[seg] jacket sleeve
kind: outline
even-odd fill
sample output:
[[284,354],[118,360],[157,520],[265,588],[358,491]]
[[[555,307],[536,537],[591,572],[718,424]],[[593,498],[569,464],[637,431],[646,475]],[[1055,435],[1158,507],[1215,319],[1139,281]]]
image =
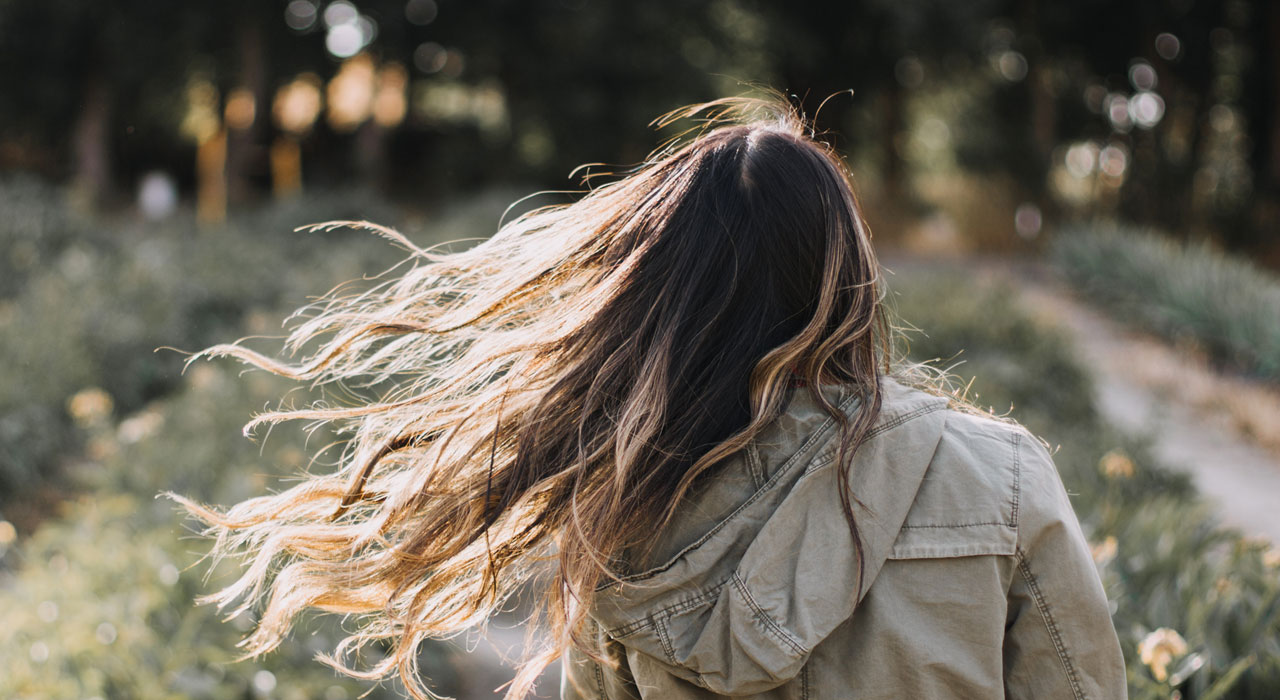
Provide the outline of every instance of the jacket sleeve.
[[640,695],[629,670],[625,650],[618,642],[611,640],[594,620],[587,620],[584,632],[608,662],[603,664],[575,647],[570,647],[561,659],[561,679],[560,700],[639,700]]
[[1053,698],[1076,700],[1114,700],[1128,697],[1124,661],[1109,609],[1109,604],[1088,545],[1059,475],[1047,450],[1031,435],[1019,432],[1017,438],[1020,484],[1015,508],[1019,511],[1016,565],[1009,594],[1004,655],[1006,696],[1011,700]]

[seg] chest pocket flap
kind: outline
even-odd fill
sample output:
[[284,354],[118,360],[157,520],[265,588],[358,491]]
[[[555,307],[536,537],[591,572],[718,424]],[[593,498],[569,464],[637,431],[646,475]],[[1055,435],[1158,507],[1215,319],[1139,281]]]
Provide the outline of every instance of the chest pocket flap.
[[1019,455],[1023,440],[1031,439],[1021,429],[989,419],[964,415],[948,419],[970,423],[962,429],[945,431],[906,519],[892,547],[889,559],[936,558],[989,555],[1013,555],[1016,550],[1020,476]]

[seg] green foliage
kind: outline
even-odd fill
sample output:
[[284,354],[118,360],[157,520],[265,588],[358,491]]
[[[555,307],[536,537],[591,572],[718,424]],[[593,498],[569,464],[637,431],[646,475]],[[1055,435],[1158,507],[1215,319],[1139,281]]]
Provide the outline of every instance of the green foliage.
[[0,202],[16,204],[0,224],[0,243],[11,252],[0,268],[0,301],[0,503],[0,508],[57,479],[61,458],[78,437],[66,404],[76,393],[88,388],[104,389],[116,411],[130,412],[175,387],[183,358],[179,353],[155,350],[166,345],[190,351],[239,337],[254,310],[276,318],[335,284],[384,268],[398,258],[394,248],[370,235],[348,231],[302,233],[291,230],[300,225],[335,219],[383,215],[385,221],[395,222],[386,207],[356,198],[316,197],[246,215],[214,230],[198,230],[189,218],[156,225],[128,222],[91,226],[59,213],[64,207],[57,192],[21,183],[0,186]]
[[[241,417],[281,394],[285,384],[260,374],[237,378],[233,369],[199,365],[181,392],[119,422],[105,422],[91,428],[89,438],[101,458],[84,463],[77,479],[88,494],[66,504],[57,518],[47,522],[17,551],[20,564],[9,580],[0,579],[0,620],[0,698],[248,698],[355,698],[369,686],[338,675],[311,658],[334,648],[341,628],[333,618],[306,620],[279,651],[257,660],[236,661],[236,644],[249,628],[249,615],[224,623],[212,606],[193,606],[195,598],[229,582],[237,567],[227,562],[203,577],[207,564],[198,560],[209,544],[184,531],[172,502],[152,496],[164,487],[218,502],[231,502],[281,485],[281,478],[302,469],[301,434],[289,429],[258,445],[240,436]],[[423,669],[443,691],[456,684],[439,648],[422,655]],[[395,686],[379,687],[368,698],[399,698]]]
[[[1280,697],[1280,550],[1270,543],[1248,540],[1219,526],[1184,477],[1166,471],[1154,462],[1145,446],[1106,424],[1093,409],[1090,375],[1074,356],[1063,332],[1033,318],[1016,303],[1015,289],[943,268],[905,266],[891,282],[896,316],[923,331],[908,333],[912,360],[942,359],[961,387],[971,381],[969,396],[977,404],[1003,410],[1060,449],[1053,455],[1075,508],[1092,542],[1127,660],[1132,698],[1169,698],[1176,687],[1187,700],[1217,697],[1247,700]],[[1140,647],[1170,634],[1161,629],[1174,630],[1187,648],[1173,656],[1165,678],[1157,679],[1155,666],[1144,661]],[[954,365],[957,354],[966,364]]]
[[[293,233],[297,225],[336,219],[398,219],[378,203],[350,197],[309,198],[274,206],[211,230],[197,230],[190,220],[151,225],[131,223],[83,228],[57,215],[57,192],[0,187],[0,200],[24,198],[12,228],[0,221],[0,240],[32,242],[22,281],[0,297],[0,507],[10,514],[42,484],[60,488],[64,506],[13,547],[0,541],[0,698],[309,698],[400,697],[395,683],[373,688],[340,676],[311,659],[316,652],[332,651],[342,627],[333,619],[305,620],[279,651],[259,660],[234,663],[236,647],[252,618],[223,622],[212,607],[192,605],[195,599],[226,584],[237,567],[223,564],[202,578],[206,565],[197,561],[210,544],[186,532],[172,502],[153,498],[165,489],[212,503],[232,503],[283,485],[283,480],[308,467],[303,448],[327,445],[335,437],[283,424],[263,443],[244,440],[240,429],[252,412],[280,400],[303,402],[290,384],[262,373],[239,374],[232,363],[197,364],[181,377],[182,354],[152,352],[162,344],[193,350],[250,333],[271,333],[276,320],[335,284],[384,269],[403,255],[366,232]],[[436,216],[427,243],[492,231],[509,197],[503,194]],[[458,685],[442,647],[430,647],[421,656],[422,671],[445,693]]]
[[1280,381],[1280,278],[1240,258],[1226,255],[1204,243],[1184,245],[1160,235],[1107,225],[1070,229],[1055,238],[1050,252],[1054,263],[1079,288],[1120,317],[1170,339],[1199,346],[1221,364],[1270,381]]

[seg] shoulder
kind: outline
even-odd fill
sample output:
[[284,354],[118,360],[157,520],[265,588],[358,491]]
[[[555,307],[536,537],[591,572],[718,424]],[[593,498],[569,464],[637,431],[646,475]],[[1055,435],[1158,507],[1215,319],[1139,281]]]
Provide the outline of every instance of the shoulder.
[[[937,556],[955,556],[969,554],[1014,554],[1030,529],[1037,529],[1052,521],[1075,520],[1051,455],[1041,440],[1019,423],[945,406],[936,416],[942,420],[942,432],[895,546],[896,554],[928,553]],[[886,393],[886,406],[889,417],[903,412],[898,406],[914,395],[929,393],[894,383]],[[893,439],[894,430],[883,437]]]

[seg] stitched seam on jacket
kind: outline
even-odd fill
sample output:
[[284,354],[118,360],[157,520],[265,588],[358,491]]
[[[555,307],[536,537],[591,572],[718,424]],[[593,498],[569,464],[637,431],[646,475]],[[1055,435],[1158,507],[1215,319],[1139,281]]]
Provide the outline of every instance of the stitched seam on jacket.
[[664,614],[660,616],[656,616],[656,621],[655,628],[658,634],[659,640],[667,657],[669,662],[673,665],[679,665],[675,658],[675,651],[668,634],[667,628],[665,623],[669,619],[669,615]]
[[[718,523],[700,538],[681,550],[668,561],[661,566],[642,572],[618,578],[621,582],[634,582],[650,578],[667,570],[685,555],[703,545],[751,505],[761,498],[780,480],[789,472],[806,452],[818,442],[826,437],[835,420],[828,417],[819,427],[767,482],[763,488],[758,489],[745,501],[728,516]],[[842,412],[859,398],[855,392],[838,406]],[[611,587],[615,583],[605,583],[596,590],[601,590]]]
[[[940,410],[945,409],[946,405],[942,403],[937,403],[923,406],[898,416],[870,430],[862,440],[863,445],[872,439],[917,417]],[[830,454],[820,459],[815,459],[814,463],[806,468],[804,476],[810,475],[828,467],[835,461],[836,451],[832,450]]]
[[762,628],[771,633],[788,646],[797,654],[803,656],[809,653],[804,646],[770,616],[755,600],[739,575],[736,571],[731,578],[731,581],[742,596],[756,618],[763,621]]
[[1001,521],[992,521],[990,522],[962,523],[958,524],[935,524],[905,525],[900,528],[901,530],[914,529],[944,529],[973,527],[992,526],[998,526],[1011,527],[1009,523]]
[[753,487],[757,490],[761,489],[765,485],[764,470],[759,452],[758,446],[753,443],[745,447],[745,460],[748,471],[752,480]]
[[[603,671],[600,663],[594,659],[588,657],[587,660],[590,664],[596,683],[596,691],[598,700],[608,700]],[[599,644],[601,630],[598,624],[595,620],[588,618],[587,623],[588,631],[597,638],[597,648],[603,655],[606,644]],[[568,657],[564,657],[563,663],[567,664],[571,663]]]
[[605,686],[605,681],[603,672],[600,663],[593,661],[594,673],[596,679],[598,695],[601,700],[608,700],[607,692]]
[[1062,637],[1052,613],[1040,589],[1037,581],[1030,569],[1024,552],[1019,548],[1017,552],[1019,571],[1023,576],[1033,597],[1053,643],[1057,654],[1066,674],[1076,700],[1087,700],[1081,687],[1076,670],[1065,647]]
[[1021,454],[1020,450],[1021,446],[1022,434],[1016,431],[1013,434],[1013,450],[1014,486],[1012,498],[1012,505],[1011,516],[1009,526],[1017,528],[1019,510],[1020,494]]
[[609,630],[608,634],[616,639],[623,638],[643,629],[653,626],[655,619],[660,616],[666,617],[695,608],[718,595],[728,581],[728,578],[700,594],[658,609],[650,615],[619,627]]
[[802,700],[809,700],[810,696],[810,668],[808,663],[806,662],[801,670],[801,690]]

